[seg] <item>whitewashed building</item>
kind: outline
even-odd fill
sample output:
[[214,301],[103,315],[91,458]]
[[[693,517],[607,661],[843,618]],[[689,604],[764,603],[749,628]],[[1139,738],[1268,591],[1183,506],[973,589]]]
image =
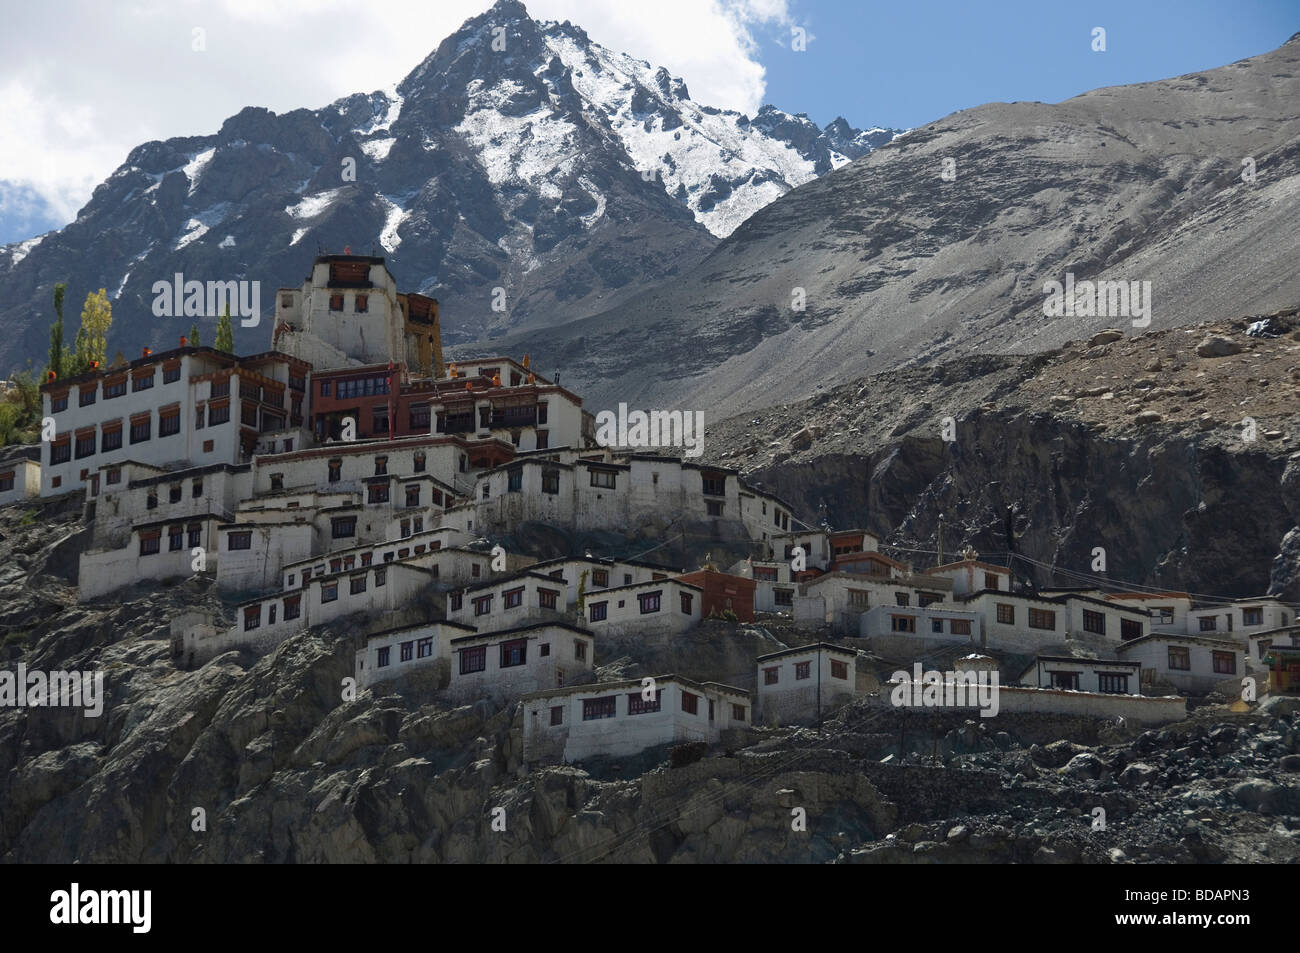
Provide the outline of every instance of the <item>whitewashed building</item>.
[[594,638],[590,631],[564,622],[552,620],[529,623],[498,631],[481,631],[449,639],[450,682],[447,692],[449,698],[462,703],[489,697],[499,702],[528,693],[590,682],[593,676]]
[[829,643],[821,642],[762,655],[757,658],[757,707],[756,724],[785,724],[807,722],[827,715],[851,701],[857,693],[856,674],[856,651]]
[[861,632],[861,617],[875,606],[924,607],[938,603],[949,605],[952,581],[944,577],[905,573],[904,568],[872,563],[890,569],[889,574],[879,572],[874,574],[841,572],[826,573],[800,585],[799,591],[793,598],[793,615],[796,623],[814,628],[826,625],[838,633],[857,635]]
[[302,428],[310,366],[286,354],[271,352],[242,358],[210,348],[184,347],[119,363],[74,378],[50,381],[42,385],[43,415],[55,420],[56,439],[42,443],[42,497],[85,488],[93,492],[100,467],[130,460],[170,469],[248,461],[259,444],[279,435],[280,446]]
[[440,620],[391,629],[369,635],[363,647],[356,651],[355,676],[358,688],[366,688],[376,683],[401,677],[416,671],[431,670],[436,673],[440,688],[445,688],[449,680],[450,639],[476,632],[474,628],[445,620]]
[[660,675],[648,680],[634,679],[529,693],[522,698],[524,759],[527,764],[581,761],[592,757],[625,757],[659,745],[694,742],[717,743],[751,727],[750,694],[737,688],[712,682],[697,682],[678,675]]
[[615,587],[587,595],[583,609],[583,623],[603,640],[638,639],[654,636],[679,634],[693,628],[702,618],[703,588],[672,578]]
[[859,635],[864,638],[887,636],[902,636],[975,645],[983,645],[980,613],[964,609],[950,608],[942,603],[932,603],[923,607],[917,606],[880,605],[871,608],[861,615]]
[[0,505],[32,498],[40,495],[41,450],[40,445],[0,448]]
[[1140,661],[1131,660],[1078,658],[1070,656],[1039,655],[1020,675],[1019,684],[1023,686],[1109,694],[1141,694]]
[[1230,603],[1215,605],[1195,606],[1188,612],[1186,633],[1190,635],[1202,635],[1209,638],[1235,639],[1241,641],[1247,640],[1253,631],[1264,631],[1289,625],[1295,617],[1294,610],[1287,604],[1273,597],[1262,596],[1234,600]]
[[1116,652],[1124,659],[1140,663],[1144,678],[1154,683],[1166,682],[1185,692],[1200,693],[1211,691],[1223,683],[1238,681],[1245,675],[1245,646],[1239,641],[1169,633],[1154,633],[1119,645]]

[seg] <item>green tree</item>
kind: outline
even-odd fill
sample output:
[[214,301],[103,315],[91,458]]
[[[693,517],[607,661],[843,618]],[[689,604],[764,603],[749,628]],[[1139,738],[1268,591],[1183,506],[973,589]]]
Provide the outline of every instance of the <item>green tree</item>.
[[218,322],[215,344],[216,350],[234,354],[233,332],[229,303],[227,303],[224,311]]
[[64,360],[65,350],[63,342],[63,304],[66,291],[66,283],[61,282],[55,284],[53,294],[53,301],[57,317],[51,328],[49,361],[46,371],[53,371],[56,377],[62,377],[64,370]]
[[81,326],[77,336],[74,353],[72,376],[85,373],[95,361],[102,369],[106,362],[107,335],[112,323],[112,309],[105,289],[101,288],[98,292],[88,294],[81,316]]
[[201,347],[200,338],[200,333],[196,322],[192,324],[187,340],[190,346],[195,347]]

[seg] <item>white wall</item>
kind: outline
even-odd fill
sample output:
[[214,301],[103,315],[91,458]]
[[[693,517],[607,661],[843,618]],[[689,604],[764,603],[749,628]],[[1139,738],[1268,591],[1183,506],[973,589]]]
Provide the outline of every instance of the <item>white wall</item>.
[[[760,657],[757,661],[757,723],[768,724],[775,722],[782,725],[816,719],[819,693],[823,718],[856,696],[856,653],[810,647],[807,651],[788,654],[775,658]],[[847,677],[835,678],[832,662],[845,663]],[[798,679],[798,665],[808,664],[808,677]],[[767,671],[775,669],[777,681],[770,685],[767,680]]]

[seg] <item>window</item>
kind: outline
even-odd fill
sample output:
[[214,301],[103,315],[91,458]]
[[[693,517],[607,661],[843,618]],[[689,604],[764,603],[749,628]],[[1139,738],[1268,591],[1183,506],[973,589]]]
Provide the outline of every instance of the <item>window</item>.
[[593,487],[610,488],[611,489],[615,487],[615,483],[616,471],[590,468],[590,485]]
[[133,419],[131,425],[131,431],[130,442],[134,444],[150,440],[152,419],[147,415],[143,419]]
[[1008,604],[997,604],[996,609],[996,619],[999,624],[1015,625],[1015,609],[1014,605]]
[[769,685],[777,684],[779,681],[779,666],[777,667],[764,668],[764,684]]
[[720,517],[724,515],[724,502],[713,500],[706,500],[706,514],[711,517]]
[[1263,624],[1263,611],[1262,607],[1252,607],[1250,608],[1243,608],[1243,626],[1258,626]]
[[120,423],[112,425],[104,425],[101,441],[101,452],[120,449],[123,444],[122,428]]
[[1030,628],[1050,630],[1055,630],[1055,612],[1048,610],[1042,610],[1030,608],[1028,624]]
[[474,606],[474,615],[478,616],[490,614],[493,595],[489,593],[488,595],[477,597],[473,600]]
[[698,714],[698,703],[699,697],[693,693],[682,690],[681,695],[681,705],[682,711],[691,714]]
[[230,419],[230,407],[229,403],[224,403],[217,405],[209,405],[209,425],[217,425],[227,423]]
[[425,637],[418,640],[416,644],[416,658],[422,658],[431,657],[433,653],[432,637]]
[[377,667],[387,667],[390,663],[390,657],[391,647],[385,646],[377,649]]
[[557,604],[558,591],[538,588],[538,593],[539,607],[546,609],[555,609]]
[[593,585],[597,587],[606,588],[609,584],[609,574],[607,570],[599,569],[593,571]]
[[1051,672],[1051,682],[1052,688],[1063,690],[1079,690],[1079,674],[1076,672]]
[[375,586],[378,588],[386,585],[386,568],[382,567],[378,567],[374,570]]
[[148,555],[160,553],[160,547],[161,531],[155,530],[153,531],[142,531],[140,534],[140,555]]
[[681,613],[689,615],[692,613],[693,599],[693,593],[682,592],[680,595]]
[[150,371],[147,375],[133,377],[133,392],[137,392],[152,388],[155,382],[155,377],[154,372]]
[[702,475],[702,481],[703,487],[702,491],[704,495],[725,496],[725,475]]
[[522,489],[522,480],[523,472],[522,468],[512,468],[507,473],[507,492],[520,492]]
[[593,622],[598,621],[604,621],[607,617],[607,613],[608,601],[589,604],[589,620]]
[[98,386],[96,383],[91,385],[84,385],[79,388],[79,406],[87,406],[95,403],[97,398]]
[[408,507],[417,507],[420,503],[420,486],[418,485],[408,485],[405,489],[405,505]]
[[520,587],[515,589],[509,590],[503,593],[503,609],[509,609],[516,608],[521,606],[523,601],[524,588]]
[[449,594],[449,611],[458,611],[462,609],[463,601],[463,595],[459,592],[453,592]]
[[1186,647],[1169,646],[1168,651],[1168,667],[1172,670],[1190,670],[1190,650]]
[[895,592],[896,604],[901,607],[906,607],[910,606],[910,593],[904,592]]
[[354,297],[354,308],[355,312],[362,313],[368,312],[368,295],[359,294]]
[[1151,610],[1157,614],[1156,620],[1156,624],[1166,625],[1174,623],[1174,607],[1153,607]]
[[1128,675],[1120,673],[1098,673],[1099,691],[1103,693],[1116,694],[1128,694]]
[[183,495],[183,487],[178,484],[176,485],[172,485],[169,489],[169,503],[173,504],[181,502]]
[[848,680],[848,666],[847,662],[832,659],[830,665],[831,677],[837,679]]
[[1235,675],[1237,670],[1236,657],[1235,653],[1226,651],[1212,651],[1213,670],[1215,674]]
[[662,691],[656,689],[651,690],[652,700],[646,701],[641,692],[628,693],[627,698],[627,709],[628,715],[659,712],[662,706]]
[[[850,607],[864,609],[869,606],[869,591],[865,590],[848,589],[848,602]],[[772,574],[775,576],[775,569]]]
[[482,490],[481,495],[482,499],[488,499],[490,496],[490,486],[488,483],[484,482],[482,486]]
[[387,407],[375,407],[372,411],[372,432],[376,434],[385,434],[389,432],[389,417]]
[[157,492],[156,489],[151,489],[148,494],[146,504],[148,509],[152,510],[157,508],[158,502]]
[[202,530],[202,525],[198,523],[192,523],[187,526],[187,544],[190,548],[201,546]]
[[169,527],[168,533],[169,541],[169,551],[178,551],[184,548],[185,538],[185,532],[184,527],[180,525]]
[[793,590],[783,589],[774,589],[774,601],[777,606],[792,606],[793,600]]
[[732,719],[738,721],[745,721],[747,717],[747,710],[745,706],[737,704],[732,704]]
[[277,608],[276,604],[272,603],[268,607],[268,624],[274,624],[276,621],[276,616]]
[[332,294],[329,298],[329,311],[342,311],[344,296],[341,294]]
[[500,660],[499,667],[503,668],[520,666],[526,664],[527,639],[516,639],[500,643]]
[[616,717],[616,696],[605,696],[600,698],[583,699],[583,721]]
[[637,598],[639,602],[641,614],[647,614],[660,611],[661,590],[652,592],[639,594]]
[[1121,619],[1121,636],[1123,640],[1127,640],[1139,638],[1143,635],[1143,628],[1141,622],[1136,620]]
[[228,533],[228,542],[227,547],[228,551],[241,550],[247,550],[251,549],[251,539],[252,535],[251,531],[240,531]]
[[581,661],[585,661],[587,656],[587,646],[585,642],[579,639],[574,639],[574,654],[575,660]]
[[336,582],[330,582],[328,583],[323,583],[321,587],[321,599],[322,603],[336,601],[338,597],[338,587]]
[[984,584],[984,588],[990,590],[1000,590],[1000,579],[999,575],[992,573],[986,572],[983,574]]
[[386,483],[373,483],[368,485],[368,503],[373,504],[388,502],[390,497],[389,490],[389,485]]
[[350,577],[350,594],[359,594],[367,591],[367,579],[366,575],[363,574]]
[[0,492],[9,491],[13,489],[15,485],[15,471],[0,473]]
[[247,631],[255,629],[259,627],[261,622],[261,605],[246,607],[244,610],[244,630]]
[[375,476],[387,475],[388,471],[387,472],[388,457],[386,455],[375,457]]
[[209,393],[209,398],[226,397],[230,395],[230,379],[228,375],[211,381]]
[[1199,618],[1199,631],[1214,631],[1217,627],[1217,621],[1216,617],[1210,616],[1204,616]]
[[964,619],[954,619],[950,621],[950,630],[953,635],[964,635],[969,636],[971,633],[971,624],[970,620]]
[[331,380],[322,380],[320,383],[320,392],[321,396],[331,396]]
[[66,393],[61,395],[51,397],[51,413],[57,413],[66,410],[68,406],[68,396]]
[[296,595],[285,598],[283,604],[284,609],[283,613],[283,617],[285,621],[299,618],[301,609],[301,595]]
[[202,452],[209,453],[213,451],[214,447],[214,440],[207,440],[203,442]]
[[96,436],[93,430],[87,435],[78,435],[76,439],[75,454],[77,460],[95,454],[96,440]]
[[805,680],[811,677],[810,669],[811,665],[811,661],[795,662],[795,676],[796,680]]
[[414,640],[401,643],[400,646],[399,660],[403,662],[411,661],[413,657],[414,645]]
[[361,567],[367,567],[371,566],[373,559],[373,553],[369,552],[361,554]]
[[108,469],[106,476],[106,484],[113,485],[121,482],[121,469],[116,467]]
[[916,617],[909,615],[899,615],[895,614],[891,616],[891,630],[895,632],[911,633],[915,633],[916,629]]
[[126,379],[123,377],[110,382],[106,380],[104,383],[104,393],[105,399],[112,399],[126,395]]
[[163,378],[163,383],[166,384],[174,383],[180,379],[180,364],[169,367],[164,367]]
[[555,706],[550,708],[550,726],[558,726],[563,724],[563,706]]
[[460,665],[459,670],[462,675],[485,671],[486,667],[486,645],[462,649],[460,653]]
[[347,538],[355,536],[356,516],[350,516],[348,517],[336,517],[331,519],[332,535],[333,538]]
[[932,633],[937,633],[941,634],[943,631],[943,618],[935,618],[931,620]]
[[1089,610],[1083,610],[1083,627],[1084,631],[1095,634],[1104,635],[1106,630],[1105,621],[1105,617],[1103,613]]
[[542,475],[542,492],[550,494],[559,494],[559,471],[555,469],[544,469]]

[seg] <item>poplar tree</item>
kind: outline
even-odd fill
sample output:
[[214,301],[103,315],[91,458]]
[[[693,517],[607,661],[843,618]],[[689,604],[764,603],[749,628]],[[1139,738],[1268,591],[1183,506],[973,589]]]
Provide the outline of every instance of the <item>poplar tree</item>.
[[227,302],[225,309],[218,322],[214,347],[218,350],[233,354],[234,350],[233,335],[229,303]]
[[200,339],[200,334],[197,323],[192,324],[187,340],[190,346],[197,348],[201,346]]
[[64,368],[63,321],[63,303],[66,291],[66,283],[61,282],[54,285],[53,301],[57,317],[51,328],[49,360],[47,370],[53,371],[56,377],[63,377]]

